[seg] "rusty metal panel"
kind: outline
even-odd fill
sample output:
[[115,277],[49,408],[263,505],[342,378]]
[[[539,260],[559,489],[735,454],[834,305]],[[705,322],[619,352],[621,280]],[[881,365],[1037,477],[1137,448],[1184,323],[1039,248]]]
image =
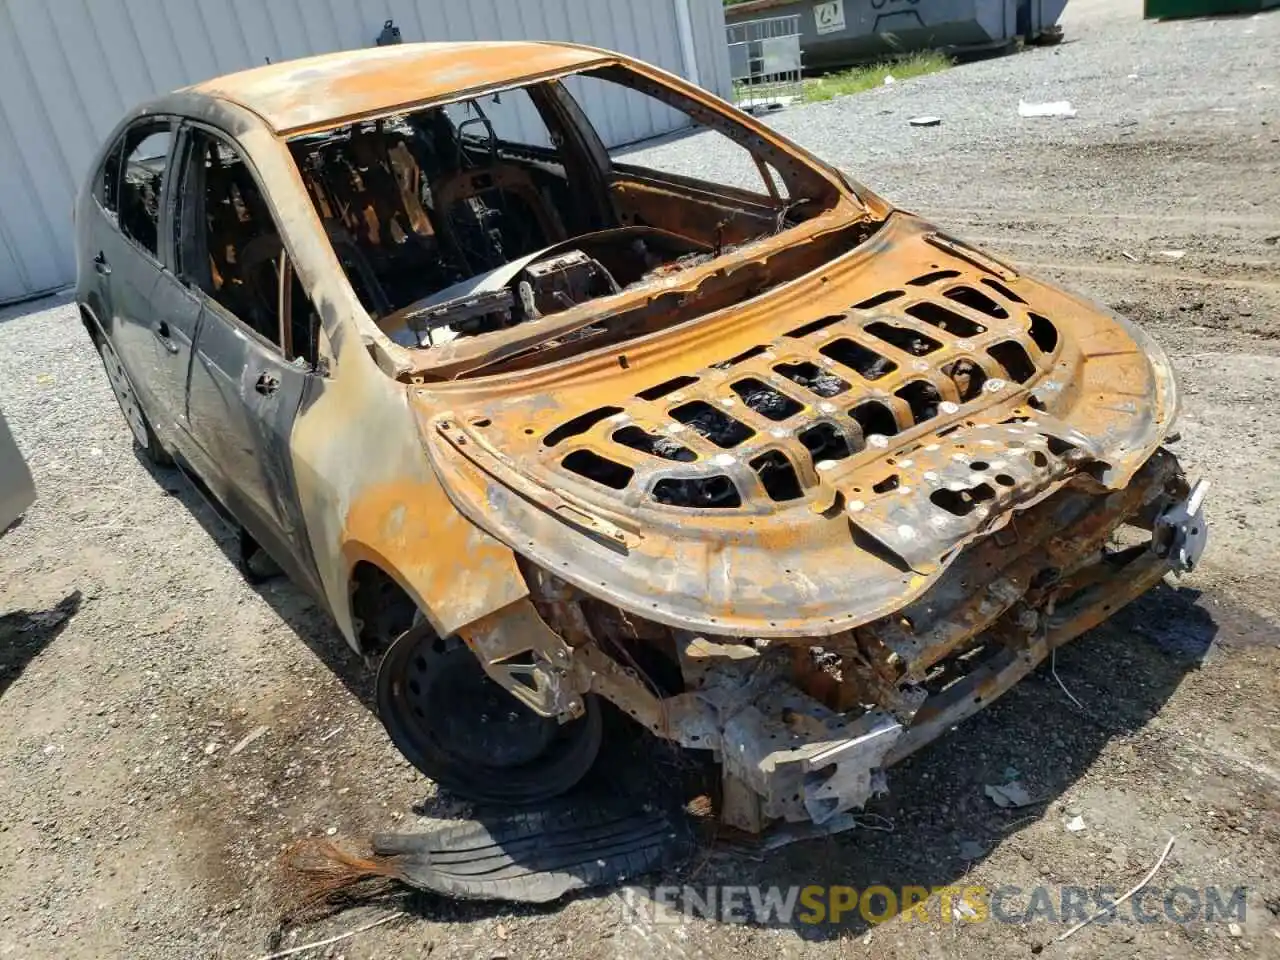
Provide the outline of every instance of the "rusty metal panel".
[[[55,289],[74,280],[71,220],[72,203],[96,149],[123,113],[135,104],[175,88],[265,63],[372,45],[386,17],[394,18],[405,42],[428,40],[564,40],[622,50],[684,77],[696,72],[702,85],[721,96],[729,91],[727,55],[723,51],[723,15],[720,0],[688,0],[696,63],[688,64],[679,39],[678,0],[476,0],[466,5],[437,0],[63,0],[0,0],[0,303]],[[636,106],[619,98],[593,105],[592,115],[610,117],[603,133],[611,145],[659,135],[685,122],[671,111]]]

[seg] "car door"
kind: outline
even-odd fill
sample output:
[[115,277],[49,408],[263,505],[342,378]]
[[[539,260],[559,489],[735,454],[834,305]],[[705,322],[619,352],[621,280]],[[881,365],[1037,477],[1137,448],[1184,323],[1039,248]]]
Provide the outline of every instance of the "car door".
[[283,321],[282,304],[290,301],[288,255],[253,170],[227,137],[212,129],[192,124],[179,180],[181,194],[175,201],[177,278],[201,305],[188,383],[186,410],[191,437],[205,468],[199,471],[212,492],[261,545],[294,576],[312,584],[315,579],[293,475],[290,441],[294,422],[314,367],[305,350],[287,358],[284,345],[293,340]]
[[190,148],[190,137],[184,127],[176,131],[169,177],[170,182],[162,212],[159,242],[161,257],[164,264],[152,288],[149,307],[150,346],[159,408],[151,419],[153,427],[164,434],[174,452],[185,458],[189,456],[192,446],[187,407],[187,389],[197,329],[203,310],[203,303],[198,289],[182,276],[179,258],[178,225],[183,217],[191,215],[183,204],[181,173],[185,166],[185,154]]
[[95,245],[92,261],[110,316],[108,335],[163,442],[172,442],[171,422],[183,402],[186,374],[181,353],[161,350],[156,338],[161,329],[171,330],[173,325],[156,311],[155,293],[162,274],[163,239],[162,214],[165,205],[174,136],[173,119],[148,117],[135,122],[123,133],[118,154],[114,149],[110,156],[120,158],[113,188],[104,185],[104,214],[94,232]]
[[124,247],[119,242],[118,198],[123,152],[127,131],[122,131],[109,149],[95,178],[91,193],[94,202],[86,208],[87,228],[84,232],[85,242],[77,251],[81,278],[87,278],[83,299],[92,305],[101,321],[109,329],[115,312],[112,305],[111,284],[111,264],[106,252],[108,246],[119,256],[118,251]]
[[197,339],[188,399],[188,408],[193,438],[222,471],[221,489],[214,489],[230,511],[277,560],[284,563],[283,553],[294,553],[305,536],[290,504],[297,499],[289,454],[289,440],[310,372],[285,362],[276,345],[263,343],[259,337],[244,329],[216,303],[207,304]]

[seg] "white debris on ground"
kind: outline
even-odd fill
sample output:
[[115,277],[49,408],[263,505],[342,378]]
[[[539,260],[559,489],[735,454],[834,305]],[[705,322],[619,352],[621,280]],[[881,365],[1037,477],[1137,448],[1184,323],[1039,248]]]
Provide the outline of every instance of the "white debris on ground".
[[1018,110],[1019,116],[1026,118],[1039,118],[1052,117],[1071,118],[1076,116],[1077,112],[1068,100],[1043,103],[1031,103],[1024,101],[1019,101]]

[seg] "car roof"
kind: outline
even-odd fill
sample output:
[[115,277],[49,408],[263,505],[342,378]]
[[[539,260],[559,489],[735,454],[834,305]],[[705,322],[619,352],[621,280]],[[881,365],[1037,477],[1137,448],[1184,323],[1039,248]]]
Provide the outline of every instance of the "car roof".
[[556,42],[420,42],[352,50],[275,63],[207,80],[182,91],[233,102],[261,117],[279,135],[334,126],[357,118],[394,112],[464,91],[509,85],[534,77],[577,69],[585,65],[617,59],[619,55],[593,48]]

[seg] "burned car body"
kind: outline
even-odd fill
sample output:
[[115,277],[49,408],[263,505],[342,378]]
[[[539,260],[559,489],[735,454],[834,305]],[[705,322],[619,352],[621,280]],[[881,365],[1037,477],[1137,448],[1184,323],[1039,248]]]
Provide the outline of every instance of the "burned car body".
[[[1204,545],[1203,486],[1192,489],[1163,443],[1177,410],[1175,383],[1162,351],[1128,321],[1027,276],[889,204],[751,118],[667,73],[605,50],[535,43],[404,45],[272,65],[181,90],[125,120],[78,203],[79,302],[137,441],[157,458],[175,457],[259,546],[324,603],[351,645],[379,664],[379,711],[397,747],[441,785],[484,800],[531,800],[563,792],[584,774],[600,745],[602,698],[656,734],[721,760],[724,819],[756,832],[776,818],[822,822],[866,802],[891,764],[999,695],[1049,654],[1173,571],[1192,567]],[[610,152],[588,114],[623,97],[679,113],[741,161],[747,178],[724,184],[662,167],[663,154]]]

